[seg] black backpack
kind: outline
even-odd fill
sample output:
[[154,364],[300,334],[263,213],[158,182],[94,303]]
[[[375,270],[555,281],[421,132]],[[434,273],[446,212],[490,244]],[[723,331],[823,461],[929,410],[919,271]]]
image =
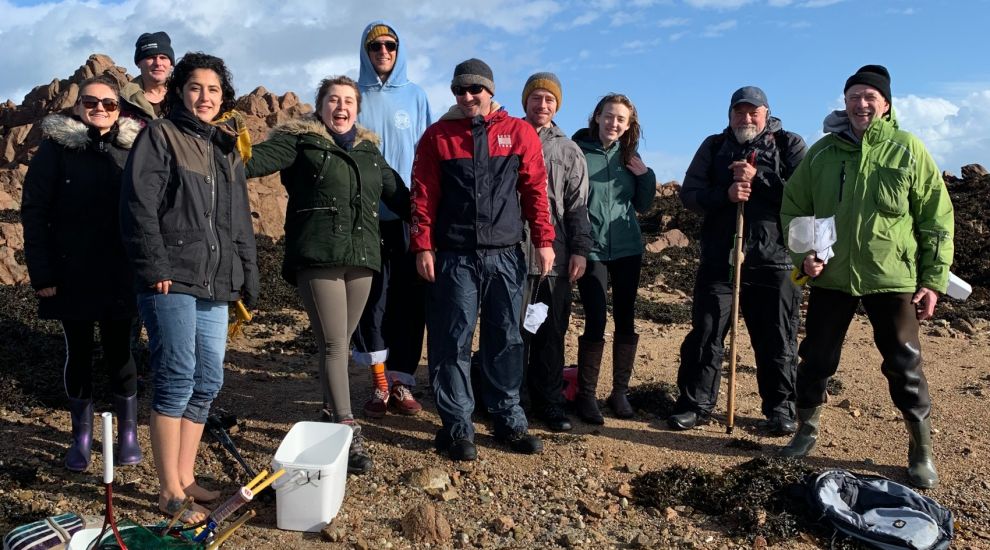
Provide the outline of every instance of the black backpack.
[[811,482],[809,498],[813,509],[821,514],[821,522],[856,540],[884,550],[947,550],[953,537],[953,519],[951,511],[908,487],[878,476],[856,475],[844,470],[830,470],[821,474]]

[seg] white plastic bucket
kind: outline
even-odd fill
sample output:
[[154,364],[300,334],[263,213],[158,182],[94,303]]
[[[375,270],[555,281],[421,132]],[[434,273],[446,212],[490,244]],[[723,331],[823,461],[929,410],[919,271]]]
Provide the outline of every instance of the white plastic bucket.
[[966,300],[972,292],[972,288],[969,283],[950,272],[948,282],[947,294],[951,297],[960,300]]
[[276,451],[272,463],[273,471],[283,467],[287,472],[272,485],[276,492],[277,524],[278,529],[295,531],[318,532],[336,516],[343,500],[347,474],[347,458],[352,436],[351,427],[342,424],[315,422],[299,422],[292,427]]

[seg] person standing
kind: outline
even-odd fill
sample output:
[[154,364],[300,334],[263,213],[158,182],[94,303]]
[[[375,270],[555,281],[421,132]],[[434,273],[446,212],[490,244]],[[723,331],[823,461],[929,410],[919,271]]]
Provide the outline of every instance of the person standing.
[[718,398],[725,338],[729,330],[733,292],[733,271],[730,263],[736,229],[737,209],[744,208],[744,259],[740,290],[740,307],[756,358],[758,390],[762,400],[763,426],[771,435],[789,435],[797,429],[794,406],[794,385],[801,290],[790,281],[792,266],[778,216],[785,183],[807,152],[802,137],[784,130],[779,119],[771,116],[766,94],[758,87],[748,86],[736,90],[730,98],[728,128],[703,140],[688,169],[679,195],[685,207],[704,216],[701,235],[701,260],[693,293],[692,328],[682,343],[678,383],[680,395],[667,424],[674,430],[685,430],[708,420]]
[[613,386],[607,402],[619,419],[632,417],[634,412],[626,396],[634,365],[639,336],[634,330],[635,304],[644,249],[637,214],[649,211],[656,193],[656,175],[645,164],[637,152],[641,129],[635,106],[627,96],[613,93],[601,98],[589,119],[589,125],[572,136],[586,157],[589,179],[588,211],[591,225],[592,247],[588,257],[586,274],[577,282],[586,317],[585,331],[579,339],[578,360],[578,393],[575,403],[578,414],[585,422],[601,425],[605,422],[597,404],[596,392],[604,346],[608,287],[611,282],[615,331],[613,343]]
[[804,457],[816,446],[828,379],[837,371],[844,338],[858,306],[862,303],[874,331],[874,341],[882,357],[881,371],[886,378],[892,401],[903,416],[909,437],[907,474],[910,484],[922,488],[935,487],[939,481],[932,454],[931,399],[922,364],[918,322],[932,317],[940,295],[946,291],[953,254],[953,206],[940,172],[920,139],[899,128],[892,105],[890,72],[882,65],[865,65],[845,81],[844,92],[845,110],[831,112],[824,120],[824,137],[818,140],[785,186],[780,216],[785,232],[796,217],[835,218],[837,240],[832,246],[833,256],[825,263],[814,253],[792,252],[793,262],[812,278],[806,321],[806,336],[799,348],[800,363],[797,370],[796,399],[800,428],[780,453],[787,457]]
[[554,230],[549,218],[546,187],[547,178],[539,139],[531,125],[510,116],[493,98],[495,87],[492,69],[480,59],[470,59],[456,65],[450,87],[457,103],[436,123],[430,126],[419,142],[413,171],[411,236],[412,248],[417,254],[417,272],[430,284],[427,313],[429,369],[437,407],[442,423],[435,440],[437,450],[456,460],[476,460],[477,454],[471,417],[474,407],[470,368],[472,337],[480,312],[481,329],[479,353],[485,404],[495,424],[494,436],[518,453],[536,454],[544,450],[540,439],[528,433],[528,422],[518,399],[523,377],[523,345],[519,322],[526,267],[521,245],[524,235],[523,219],[528,221],[537,259],[543,277],[552,270]]
[[377,214],[380,199],[408,220],[409,192],[382,157],[376,145],[378,137],[356,123],[363,104],[357,82],[344,75],[323,79],[316,94],[317,111],[313,116],[289,121],[273,128],[271,138],[255,147],[246,168],[249,177],[258,177],[278,172],[288,194],[283,277],[299,291],[319,348],[319,376],[323,399],[322,420],[350,425],[353,434],[348,460],[348,471],[360,474],[370,470],[374,465],[365,445],[361,426],[355,421],[351,406],[348,366],[348,347],[367,300],[374,273],[381,265]]
[[551,221],[554,227],[554,263],[549,275],[544,277],[531,241],[527,239],[528,274],[522,307],[534,300],[549,305],[548,317],[532,336],[525,333],[524,359],[527,363],[527,377],[530,397],[535,414],[552,431],[568,431],[573,427],[563,408],[564,337],[569,324],[572,297],[571,286],[584,274],[591,245],[590,224],[587,211],[588,183],[587,165],[582,151],[553,121],[562,103],[562,86],[557,76],[549,71],[532,74],[527,80],[521,95],[526,121],[533,126],[541,140],[548,181],[547,189]]
[[133,275],[119,234],[118,209],[123,167],[141,126],[136,121],[120,118],[118,81],[104,74],[82,81],[72,117],[51,114],[40,123],[44,138],[26,174],[21,207],[24,230],[24,250],[31,283],[39,299],[39,318],[60,320],[65,335],[66,355],[63,380],[69,403],[72,426],[72,442],[64,461],[67,470],[84,471],[90,466],[94,415],[92,373],[95,328],[98,324],[103,360],[109,372],[118,427],[116,464],[138,464],[143,458],[137,436],[137,394],[136,371],[129,340],[131,323],[137,312],[132,284]]
[[142,33],[135,43],[134,62],[141,73],[121,88],[121,116],[138,120],[143,126],[152,120],[163,117],[168,78],[171,74],[175,61],[174,53],[169,35],[163,31],[149,33]]
[[168,516],[177,513],[188,495],[196,501],[181,517],[186,524],[205,520],[209,511],[201,505],[219,498],[219,492],[205,489],[196,482],[195,466],[199,445],[211,406],[222,385],[227,335],[228,303],[241,299],[249,309],[256,304],[260,287],[256,248],[242,156],[237,147],[239,135],[219,119],[233,107],[236,98],[229,71],[222,59],[199,52],[187,53],[177,64],[166,94],[166,117],[152,121],[138,137],[125,168],[120,206],[121,234],[135,274],[138,307],[148,332],[152,381],[151,443],[160,486],[159,509]]
[[[353,339],[355,362],[371,368],[374,388],[372,396],[362,407],[366,416],[383,417],[387,410],[413,416],[422,409],[410,390],[416,386],[415,375],[422,352],[425,323],[425,285],[416,272],[414,254],[410,253],[408,225],[382,202],[379,206],[379,227],[382,243],[380,271],[374,272],[368,301]],[[397,32],[389,22],[379,20],[369,24],[362,34],[361,40],[359,85],[362,99],[362,108],[358,116],[358,123],[379,135],[379,147],[385,160],[405,182],[410,182],[416,143],[433,120],[425,91],[407,78],[407,49],[400,41]]]

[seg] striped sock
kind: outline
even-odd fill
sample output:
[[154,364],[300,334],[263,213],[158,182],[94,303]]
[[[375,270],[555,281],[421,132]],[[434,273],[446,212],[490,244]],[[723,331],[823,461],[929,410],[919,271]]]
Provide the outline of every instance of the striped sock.
[[375,388],[387,393],[389,388],[388,386],[388,382],[385,375],[385,367],[384,363],[377,363],[372,365],[373,383]]

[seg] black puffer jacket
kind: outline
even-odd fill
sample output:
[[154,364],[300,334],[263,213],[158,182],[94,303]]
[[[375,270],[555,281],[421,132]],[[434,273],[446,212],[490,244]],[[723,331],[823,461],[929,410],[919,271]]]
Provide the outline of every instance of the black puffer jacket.
[[39,298],[39,314],[41,318],[71,320],[126,319],[136,315],[135,298],[131,286],[132,273],[120,239],[118,227],[118,206],[122,171],[130,148],[140,130],[140,124],[123,118],[104,136],[77,119],[59,115],[50,115],[41,123],[44,139],[32,161],[25,179],[22,200],[22,221],[24,228],[25,254],[32,286],[36,289],[56,287],[55,297]]
[[256,304],[259,288],[256,249],[243,162],[235,146],[235,137],[212,125],[204,123],[180,106],[166,118],[152,121],[137,139],[125,169],[121,203],[121,233],[135,271],[137,291],[145,291],[159,281],[172,280],[171,291],[217,301],[244,300],[249,307]]
[[790,270],[791,261],[781,229],[779,214],[784,184],[804,157],[807,147],[799,135],[781,130],[780,119],[769,117],[765,131],[746,144],[740,144],[729,127],[721,133],[709,136],[700,146],[687,171],[680,196],[685,207],[704,214],[701,239],[701,264],[708,266],[724,265],[728,269],[735,231],[735,220],[737,205],[728,199],[728,190],[734,181],[729,166],[732,162],[747,159],[755,150],[757,173],[752,183],[752,192],[744,208],[744,268],[772,267]]

